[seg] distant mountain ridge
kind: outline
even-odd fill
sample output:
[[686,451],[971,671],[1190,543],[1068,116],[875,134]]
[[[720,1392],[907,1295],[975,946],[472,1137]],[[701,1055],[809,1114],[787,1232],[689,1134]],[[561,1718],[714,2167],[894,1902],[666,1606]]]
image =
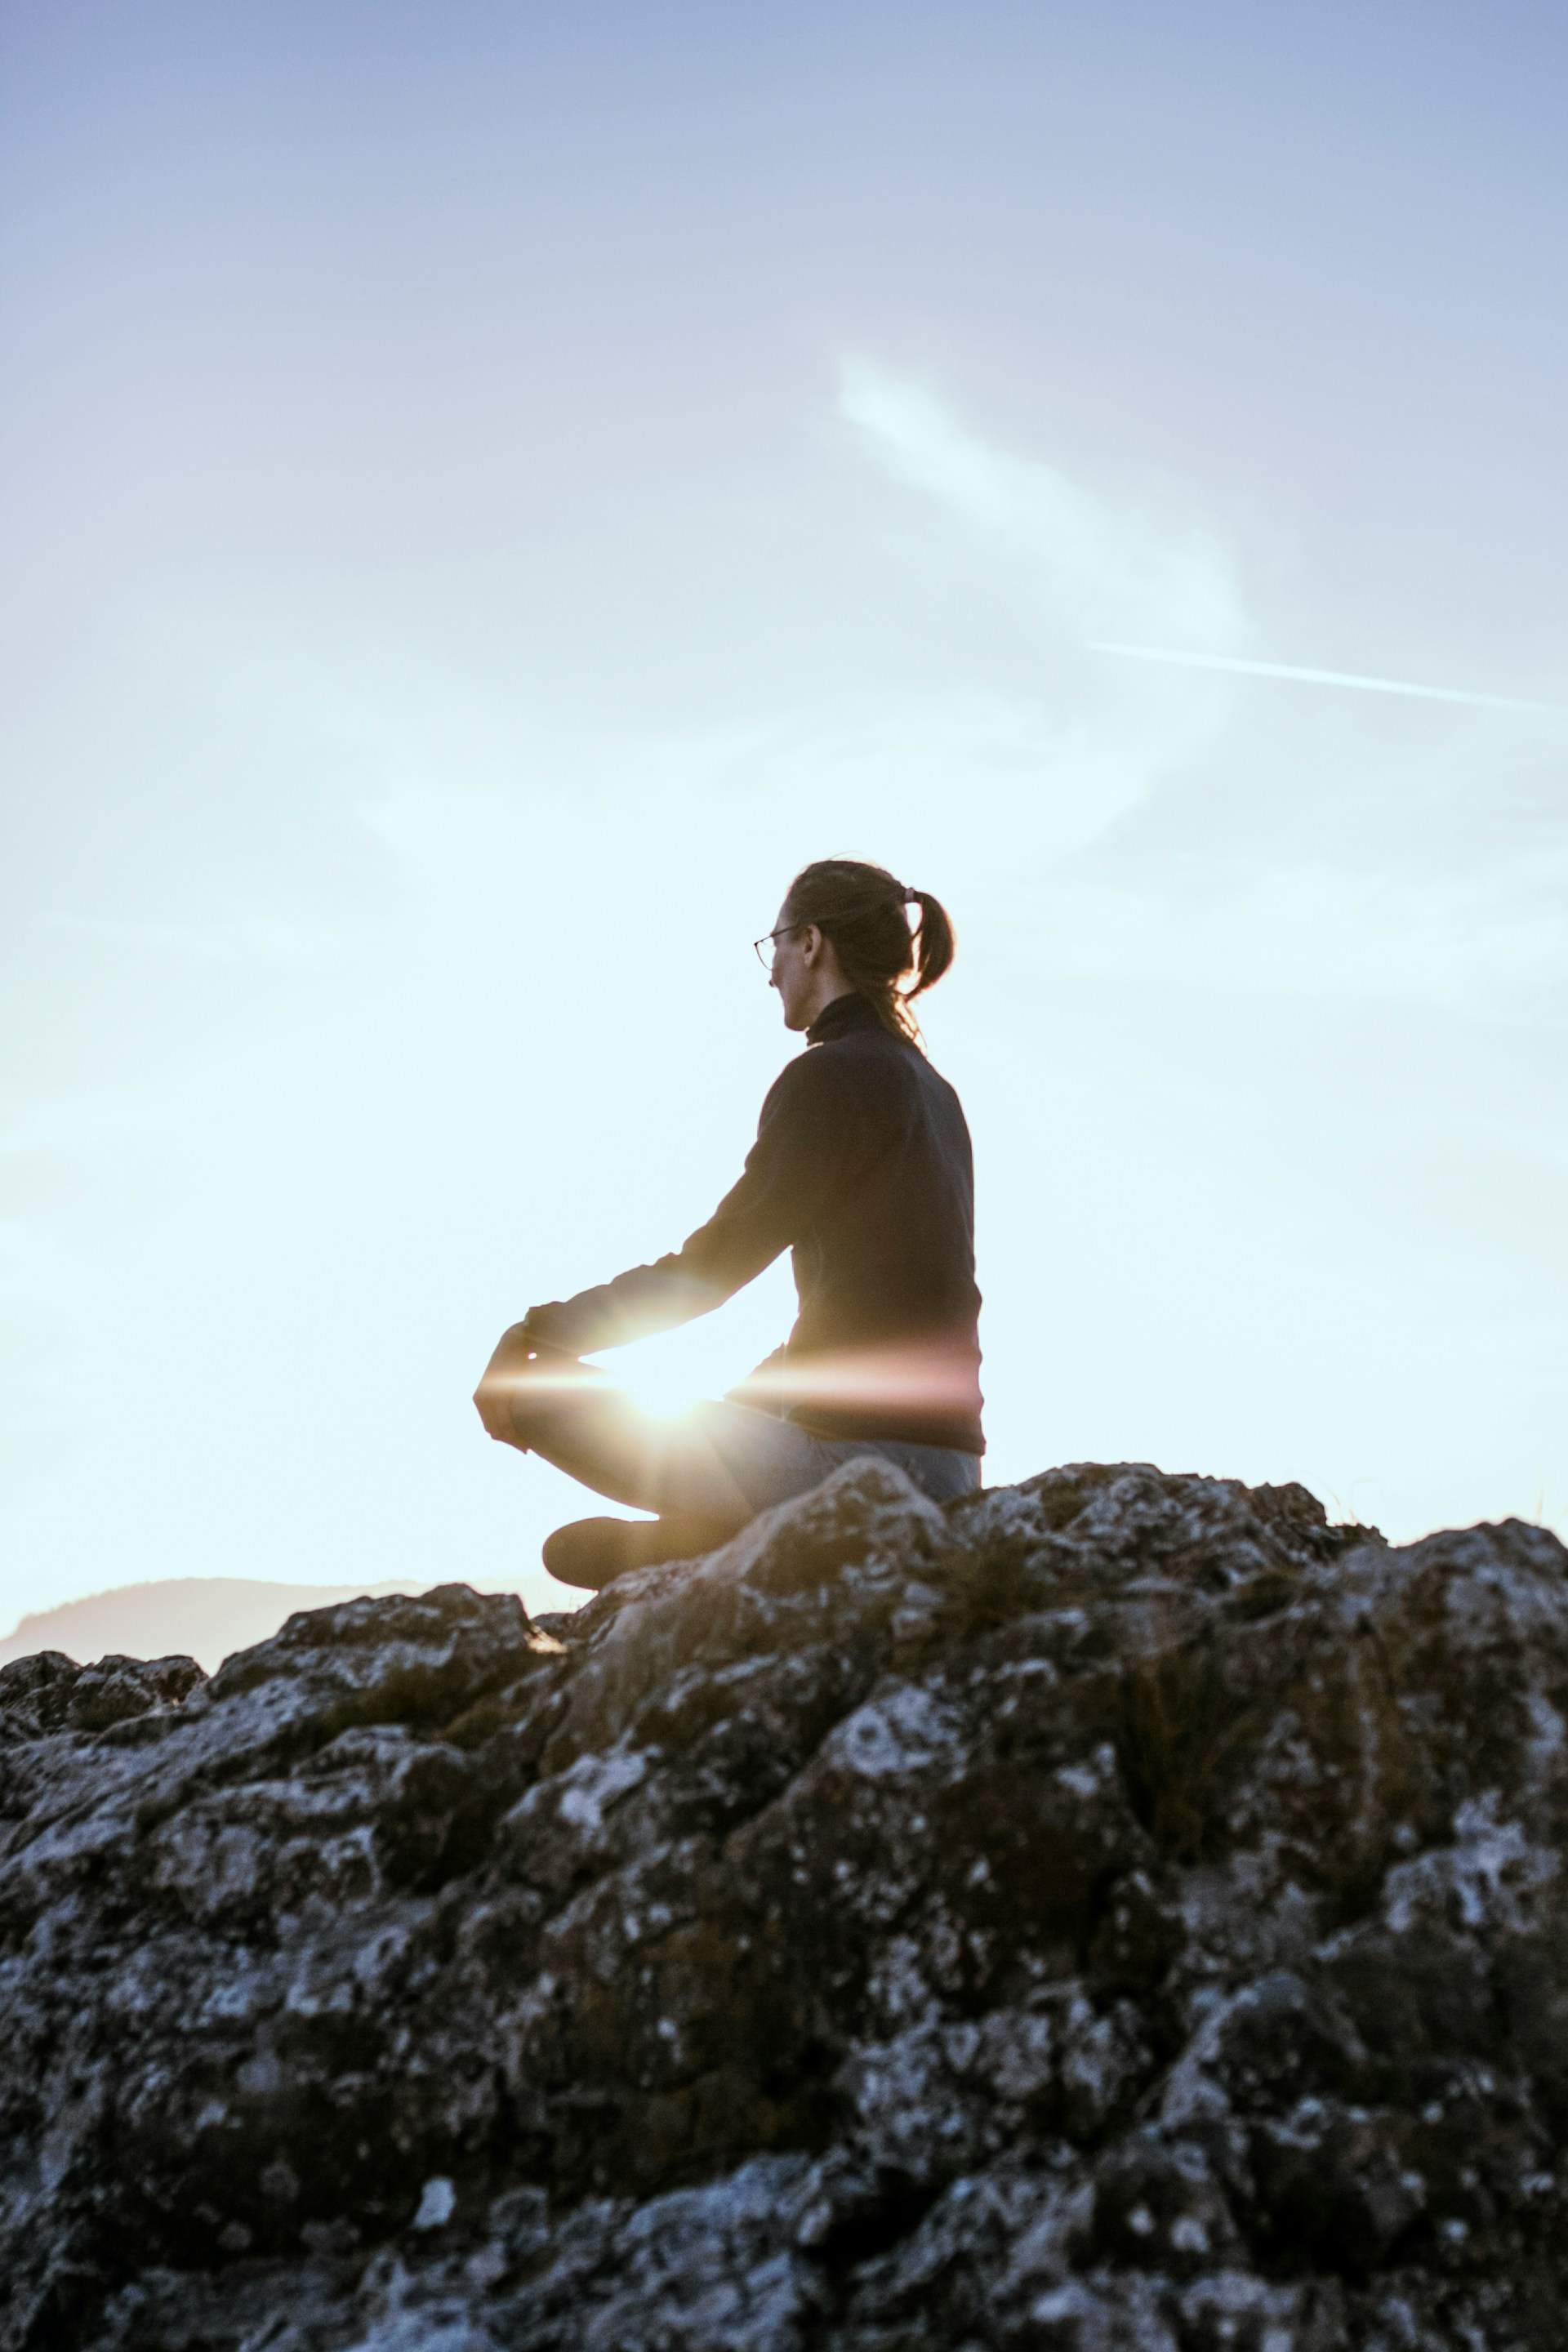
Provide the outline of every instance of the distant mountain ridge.
[[82,1665],[111,1654],[147,1658],[175,1654],[193,1655],[208,1674],[216,1672],[225,1657],[272,1637],[294,1611],[331,1606],[360,1595],[379,1598],[423,1591],[429,1580],[401,1580],[374,1583],[287,1583],[233,1578],[185,1578],[148,1580],[82,1597],[46,1611],[26,1613],[0,1643],[0,1665],[45,1650],[59,1651]]

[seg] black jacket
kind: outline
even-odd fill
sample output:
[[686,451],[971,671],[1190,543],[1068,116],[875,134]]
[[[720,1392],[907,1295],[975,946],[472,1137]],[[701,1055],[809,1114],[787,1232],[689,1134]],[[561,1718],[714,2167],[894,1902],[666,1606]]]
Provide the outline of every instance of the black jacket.
[[977,1328],[981,1297],[974,1282],[972,1145],[958,1096],[915,1045],[891,1034],[867,998],[853,992],[833,1000],[806,1031],[808,1050],[785,1066],[768,1092],[741,1179],[681,1249],[575,1296],[529,1309],[527,1329],[542,1340],[582,1355],[626,1343],[713,1310],[790,1246],[800,1311],[788,1340],[730,1393],[731,1400],[764,1407],[825,1437],[892,1437],[984,1453]]

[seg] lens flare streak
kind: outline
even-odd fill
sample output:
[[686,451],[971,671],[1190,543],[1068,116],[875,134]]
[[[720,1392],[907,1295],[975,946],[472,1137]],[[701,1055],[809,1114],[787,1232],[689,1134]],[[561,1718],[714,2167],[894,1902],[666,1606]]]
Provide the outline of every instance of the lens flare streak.
[[[731,1401],[775,1411],[789,1403],[808,1402],[828,1406],[963,1412],[973,1408],[976,1363],[972,1352],[930,1346],[895,1346],[803,1355],[795,1362],[768,1361],[724,1392]],[[616,1375],[613,1366],[594,1367],[569,1360],[546,1368],[536,1359],[517,1371],[500,1375],[500,1384],[535,1396],[622,1394],[652,1417],[671,1420],[702,1402],[701,1392],[657,1373]]]

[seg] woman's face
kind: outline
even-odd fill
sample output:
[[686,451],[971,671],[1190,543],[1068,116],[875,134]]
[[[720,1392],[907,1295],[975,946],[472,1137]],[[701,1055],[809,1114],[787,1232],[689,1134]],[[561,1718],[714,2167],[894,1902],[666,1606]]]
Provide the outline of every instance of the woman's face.
[[818,937],[815,925],[788,929],[790,919],[786,908],[781,908],[775,918],[773,964],[769,983],[780,992],[786,1027],[798,1025],[793,1015],[811,985],[811,969],[807,961],[808,946]]

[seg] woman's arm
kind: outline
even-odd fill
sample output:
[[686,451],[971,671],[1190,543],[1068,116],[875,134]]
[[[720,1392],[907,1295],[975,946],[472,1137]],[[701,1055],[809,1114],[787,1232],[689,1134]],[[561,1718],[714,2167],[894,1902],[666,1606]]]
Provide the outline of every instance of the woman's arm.
[[855,1149],[855,1125],[839,1058],[816,1047],[784,1066],[762,1108],[756,1141],[747,1156],[742,1175],[709,1219],[675,1251],[563,1300],[530,1307],[524,1328],[541,1342],[581,1354],[620,1346],[711,1312],[760,1273],[797,1239],[843,1176]]

